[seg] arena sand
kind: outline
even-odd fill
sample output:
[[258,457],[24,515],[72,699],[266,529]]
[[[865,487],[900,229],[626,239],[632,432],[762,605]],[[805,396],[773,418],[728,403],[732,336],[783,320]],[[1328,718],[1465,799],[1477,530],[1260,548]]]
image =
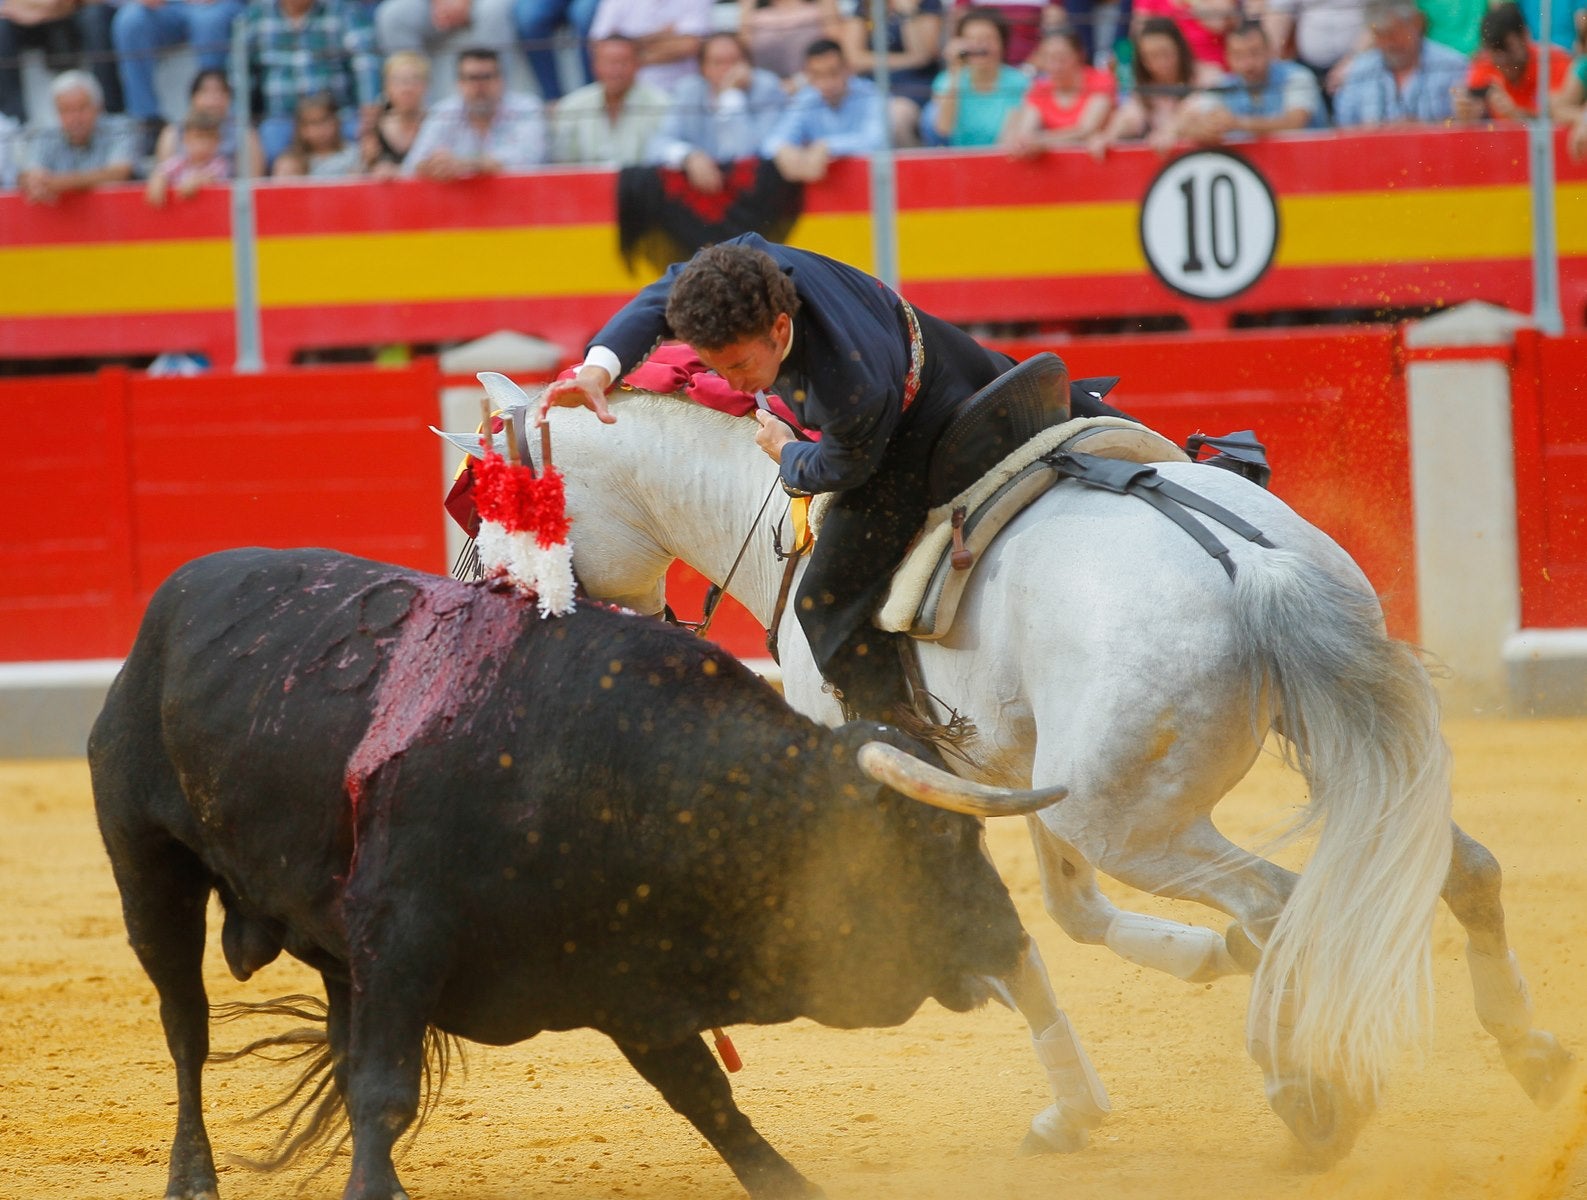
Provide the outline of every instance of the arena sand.
[[[1067,941],[1043,912],[1023,823],[1006,821],[991,830],[992,849],[1047,960],[1058,990],[1110,1090],[1115,1114],[1079,1155],[1020,1158],[1013,1151],[1045,1095],[1020,1019],[998,1006],[960,1016],[930,1004],[898,1030],[833,1032],[809,1024],[733,1031],[747,1068],[734,1080],[738,1101],[768,1139],[835,1200],[1127,1200],[1380,1200],[1587,1200],[1587,1100],[1580,1067],[1564,1103],[1540,1114],[1512,1081],[1473,1015],[1458,925],[1442,911],[1436,929],[1438,1029],[1421,1063],[1408,1057],[1351,1157],[1327,1173],[1307,1173],[1292,1160],[1287,1133],[1264,1106],[1259,1073],[1242,1051],[1243,978],[1191,986]],[[152,991],[127,946],[112,881],[94,825],[86,766],[74,761],[0,764],[0,1200],[155,1200],[162,1197],[175,1094]],[[399,1168],[414,1200],[640,1197],[705,1200],[743,1195],[721,1161],[598,1036],[551,1034],[512,1048],[475,1047]],[[1540,1024],[1587,1054],[1587,926],[1587,721],[1447,723],[1456,758],[1457,816],[1502,862],[1511,937],[1530,980]],[[205,1105],[217,1154],[264,1152],[277,1126],[245,1119],[279,1093],[285,1069],[255,1063],[211,1066]],[[1252,845],[1303,798],[1299,779],[1266,758],[1219,810],[1226,831]],[[305,1169],[267,1176],[223,1164],[220,1191],[229,1200],[338,1198],[347,1173],[345,1157],[313,1179]],[[207,967],[213,1000],[258,999],[317,988],[317,979],[296,964],[279,963],[242,985],[226,974],[215,935]],[[1113,897],[1146,911],[1205,920],[1207,913],[1107,885]],[[218,1028],[216,1047],[234,1046],[257,1029]]]

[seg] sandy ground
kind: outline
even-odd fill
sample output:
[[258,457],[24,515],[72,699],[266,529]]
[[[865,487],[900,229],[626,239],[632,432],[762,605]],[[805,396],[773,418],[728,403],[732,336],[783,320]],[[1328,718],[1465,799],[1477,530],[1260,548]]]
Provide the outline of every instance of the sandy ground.
[[[1111,1094],[1116,1113],[1081,1154],[1022,1159],[1013,1152],[1045,1093],[1019,1018],[997,1006],[965,1017],[929,1005],[901,1029],[836,1033],[806,1024],[734,1031],[747,1068],[735,1080],[740,1105],[774,1144],[833,1197],[1113,1200],[1137,1197],[1219,1200],[1587,1198],[1587,1094],[1579,1068],[1567,1100],[1540,1114],[1511,1080],[1472,1013],[1459,927],[1445,914],[1436,928],[1438,1031],[1423,1061],[1407,1060],[1350,1159],[1323,1174],[1305,1173],[1291,1159],[1287,1132],[1264,1106],[1259,1073],[1241,1050],[1244,979],[1191,986],[1067,941],[1041,911],[1032,856],[1020,822],[993,829],[993,850]],[[162,1194],[175,1095],[152,992],[125,943],[116,896],[94,825],[85,764],[73,761],[0,764],[0,1199],[155,1200]],[[454,1074],[436,1114],[398,1166],[414,1200],[527,1200],[540,1197],[726,1198],[743,1195],[722,1163],[597,1036],[549,1035],[509,1049],[472,1047],[466,1074]],[[1581,879],[1587,840],[1587,722],[1450,722],[1456,758],[1457,816],[1502,862],[1511,934],[1531,983],[1539,1020],[1579,1053],[1587,1051],[1587,911]],[[206,1103],[217,1153],[262,1153],[276,1127],[245,1120],[282,1085],[281,1068],[236,1063],[209,1068]],[[1248,844],[1302,798],[1298,779],[1265,760],[1219,810],[1224,828]],[[270,1177],[223,1164],[222,1196],[266,1200],[337,1198],[345,1181],[345,1159],[314,1179],[301,1169]],[[208,971],[213,999],[258,999],[318,987],[297,964],[278,964],[242,985],[225,973],[215,936]],[[1144,910],[1196,919],[1206,915],[1109,886],[1115,898]],[[235,1027],[217,1030],[217,1047],[238,1044]]]

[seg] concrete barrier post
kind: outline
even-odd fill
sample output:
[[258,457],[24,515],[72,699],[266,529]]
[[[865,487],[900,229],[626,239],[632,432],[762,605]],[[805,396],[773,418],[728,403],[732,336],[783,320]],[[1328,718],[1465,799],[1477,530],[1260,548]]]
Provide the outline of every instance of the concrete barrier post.
[[1510,368],[1515,331],[1529,323],[1525,316],[1475,301],[1407,326],[1405,334],[1412,484],[1421,641],[1449,670],[1439,683],[1446,710],[1452,714],[1497,713],[1507,709],[1508,695],[1504,645],[1520,626]]

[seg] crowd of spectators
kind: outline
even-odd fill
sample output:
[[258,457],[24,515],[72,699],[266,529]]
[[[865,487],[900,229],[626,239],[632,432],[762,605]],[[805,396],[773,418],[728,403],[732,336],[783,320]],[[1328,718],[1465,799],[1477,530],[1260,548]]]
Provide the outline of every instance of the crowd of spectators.
[[[0,0],[0,185],[41,204],[108,182],[144,179],[149,203],[164,206],[237,176],[458,179],[555,163],[677,168],[703,193],[722,189],[725,164],[748,157],[767,159],[792,183],[822,179],[832,160],[892,146],[998,147],[1027,160],[1069,146],[1103,157],[1115,146],[1141,142],[1161,152],[1291,131],[1515,121],[1538,115],[1541,35],[1550,42],[1546,116],[1566,126],[1569,155],[1587,159],[1587,6],[1554,0],[1550,29],[1540,30],[1541,0],[1026,0],[969,7],[950,0],[885,0],[885,29],[872,29],[872,0]],[[184,112],[162,112],[155,72],[160,53],[186,44],[196,69]],[[28,112],[20,62],[35,49],[50,73],[50,113]],[[247,90],[239,96],[228,73],[234,35],[248,59]],[[249,118],[240,142],[236,104],[247,104]],[[885,66],[887,94],[873,80]]]

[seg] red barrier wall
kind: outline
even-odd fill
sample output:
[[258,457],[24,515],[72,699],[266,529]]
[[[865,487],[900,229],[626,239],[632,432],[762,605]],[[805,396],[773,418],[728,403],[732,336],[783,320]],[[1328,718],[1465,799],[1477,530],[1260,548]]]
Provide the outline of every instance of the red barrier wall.
[[1220,433],[1251,427],[1266,444],[1274,472],[1271,490],[1335,539],[1356,559],[1382,597],[1391,632],[1413,641],[1417,635],[1416,587],[1404,377],[1397,331],[1380,327],[1350,330],[1265,332],[1202,338],[1175,336],[1091,339],[1002,347],[1018,357],[1049,348],[1066,360],[1073,378],[1101,375],[1123,376],[1110,400],[1181,444],[1193,432]]
[[[0,382],[0,408],[11,436],[9,503],[0,510],[0,661],[118,657],[126,653],[151,590],[178,564],[207,551],[234,545],[322,545],[436,572],[446,569],[438,449],[425,428],[438,417],[441,379],[431,362],[400,370],[328,369],[162,380],[111,370],[94,377]],[[1383,596],[1391,632],[1415,640],[1417,608],[1403,357],[1397,332],[1382,328],[1304,333],[1090,339],[1051,343],[1076,376],[1121,374],[1116,402],[1173,438],[1253,427],[1269,446],[1276,493],[1349,550]],[[1555,339],[1524,332],[1514,354],[1516,472],[1524,624],[1529,627],[1587,627],[1587,334]],[[743,611],[729,606],[712,635],[746,658],[764,655],[761,631]],[[672,576],[671,601],[681,616],[697,619],[703,582],[681,567]],[[1025,356],[1042,346],[1023,344],[1006,348]]]
[[97,377],[0,382],[0,402],[14,446],[9,465],[16,488],[5,507],[0,545],[0,661],[121,657],[129,647],[149,594],[176,566],[202,553],[238,545],[323,545],[433,571],[445,569],[436,448],[425,427],[436,420],[438,375],[431,363],[403,371],[335,370],[161,379],[108,370]]
[[1517,503],[1517,529],[1522,625],[1528,628],[1570,628],[1587,626],[1587,335],[1545,338],[1528,329],[1518,332],[1512,376]]

